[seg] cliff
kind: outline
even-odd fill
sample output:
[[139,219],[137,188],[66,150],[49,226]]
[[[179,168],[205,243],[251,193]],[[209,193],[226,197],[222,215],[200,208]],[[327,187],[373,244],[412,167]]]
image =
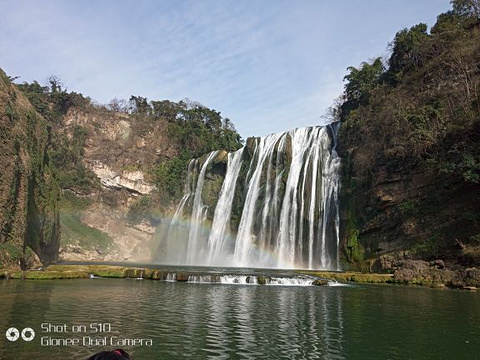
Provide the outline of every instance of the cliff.
[[75,139],[75,133],[81,131],[84,135],[80,160],[86,172],[90,172],[95,180],[83,188],[65,187],[61,202],[62,244],[59,255],[62,260],[70,260],[149,261],[155,228],[161,217],[159,196],[151,171],[155,166],[158,154],[165,156],[173,156],[172,143],[165,138],[165,122],[159,121],[152,124],[124,112],[110,111],[104,108],[74,106],[69,108],[63,116],[56,130],[69,139]]
[[58,259],[59,237],[59,189],[51,159],[52,146],[51,141],[51,127],[43,117],[37,113],[25,96],[12,84],[4,72],[0,70],[0,162],[2,166],[0,178],[0,267],[18,266],[25,268],[50,262]]
[[464,266],[480,266],[480,107],[480,22],[473,14],[452,11],[438,16],[438,21],[429,33],[425,24],[400,31],[392,44],[392,53],[386,65],[378,59],[370,63],[364,63],[358,68],[349,68],[343,101],[337,109],[342,121],[339,137],[341,155],[344,159],[343,176],[343,241],[345,258],[354,266],[369,270],[392,270],[393,263],[407,259],[442,260],[449,267]]
[[109,105],[97,105],[88,98],[74,92],[67,92],[57,78],[53,77],[49,80],[49,86],[41,86],[36,82],[17,85],[39,112],[50,121],[54,143],[52,160],[58,176],[61,189],[60,213],[61,237],[59,256],[60,260],[94,260],[147,262],[151,260],[155,250],[154,236],[155,230],[160,223],[169,221],[173,204],[181,194],[187,162],[191,158],[219,148],[234,149],[240,147],[240,138],[230,121],[221,117],[220,113],[188,100],[175,103],[167,100],[148,102],[145,97],[133,96],[127,101],[114,99]]

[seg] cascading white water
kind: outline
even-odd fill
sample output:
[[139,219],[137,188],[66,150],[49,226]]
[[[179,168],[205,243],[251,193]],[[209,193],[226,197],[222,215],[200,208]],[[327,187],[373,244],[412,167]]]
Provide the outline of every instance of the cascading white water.
[[241,266],[248,266],[250,258],[251,246],[254,243],[256,235],[252,231],[254,219],[257,215],[255,208],[256,207],[261,185],[260,181],[264,164],[269,156],[272,156],[274,147],[278,140],[283,134],[273,134],[261,139],[256,147],[250,167],[249,174],[254,165],[255,166],[247,187],[248,189],[238,230],[234,253],[234,261]]
[[[241,167],[243,148],[242,148],[232,154],[228,154],[227,170],[218,201],[215,210],[212,227],[208,241],[208,246],[209,250],[208,257],[208,263],[222,263],[224,259],[221,258],[221,254],[223,253],[227,228],[229,226],[233,201],[237,180]],[[228,266],[228,263],[223,264]]]
[[[277,285],[286,286],[314,286],[316,278],[300,277],[289,277],[267,276],[261,276],[263,280],[259,281],[259,276],[249,275],[189,275],[188,278],[187,283],[207,284],[227,284],[250,285],[269,285],[273,286]],[[327,286],[331,286],[329,282]]]
[[190,229],[188,241],[187,254],[187,264],[195,264],[196,260],[197,250],[200,240],[202,236],[201,227],[206,215],[206,209],[202,201],[202,194],[206,170],[210,162],[219,151],[215,151],[210,153],[201,168],[198,178],[194,198]]
[[[321,243],[321,262],[327,268],[335,268],[339,271],[339,242],[340,238],[339,229],[339,199],[338,195],[340,179],[340,159],[336,151],[336,143],[337,123],[332,128],[332,133],[333,144],[325,138],[321,138],[321,153],[325,154],[322,165],[321,207],[323,215],[319,226],[322,230]],[[332,241],[327,233],[329,221],[334,218],[334,239],[337,250],[334,257],[328,256],[326,248],[327,241]]]
[[217,194],[217,201],[205,205],[202,199],[204,188],[215,175],[208,176],[213,170],[218,152],[212,152],[202,164],[190,163],[188,179],[185,193],[170,224],[169,234],[174,233],[181,215],[190,214],[187,252],[183,257],[184,261],[179,257],[164,250],[160,261],[167,263],[214,266],[267,267],[282,268],[339,269],[339,212],[338,195],[340,179],[339,174],[340,160],[336,152],[336,136],[337,124],[324,127],[309,127],[247,140],[247,145],[234,153],[229,154],[225,169],[216,168],[215,173],[223,172],[223,183]]
[[315,137],[315,133],[311,134],[311,128],[301,128],[294,131],[290,134],[291,138],[291,146],[292,158],[286,184],[286,188],[280,216],[280,231],[277,238],[277,246],[279,254],[278,263],[279,267],[285,266],[291,268],[295,267],[295,256],[297,233],[297,226],[299,222],[297,219],[298,213],[298,203],[304,201],[303,197],[298,198],[298,184],[300,180],[302,169],[304,170],[304,179],[306,176],[306,165],[305,154],[311,146],[311,142]]
[[[198,159],[194,159],[189,162],[187,174],[187,178],[185,183],[184,194],[175,212],[168,229],[167,235],[167,239],[177,239],[182,237],[182,230],[179,223],[185,207],[187,203],[195,193],[194,188],[194,172],[193,170],[198,163]],[[167,248],[163,250],[168,253],[177,254],[177,261],[175,262],[180,262],[183,257],[182,250],[171,246],[173,241],[165,241],[165,245]]]

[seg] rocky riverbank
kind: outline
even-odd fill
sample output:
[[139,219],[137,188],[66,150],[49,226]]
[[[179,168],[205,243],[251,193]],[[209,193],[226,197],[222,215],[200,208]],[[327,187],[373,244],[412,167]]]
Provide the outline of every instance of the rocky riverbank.
[[448,268],[442,260],[428,262],[420,260],[405,260],[395,262],[390,266],[393,273],[393,278],[395,282],[399,283],[415,285],[422,285],[434,287],[439,287],[444,286],[452,288],[475,290],[480,287],[480,269],[475,267],[467,267],[469,268],[460,267]]
[[313,274],[341,281],[363,283],[383,283],[409,285],[416,285],[440,288],[445,287],[458,289],[477,290],[480,286],[480,269],[475,267],[447,267],[443,261],[439,260],[428,262],[421,260],[395,260],[390,256],[382,256],[370,265],[370,272],[304,272],[308,274]]

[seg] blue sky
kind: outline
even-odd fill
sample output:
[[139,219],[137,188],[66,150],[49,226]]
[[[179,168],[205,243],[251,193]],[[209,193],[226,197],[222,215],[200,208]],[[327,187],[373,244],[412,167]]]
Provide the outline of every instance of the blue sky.
[[150,100],[170,99],[176,102],[187,97],[219,111],[232,120],[243,137],[265,135],[302,126],[323,124],[322,116],[342,90],[346,68],[378,56],[386,56],[388,42],[392,41],[397,31],[421,22],[433,25],[437,15],[451,8],[448,0],[295,0],[191,0],[102,0],[98,1],[14,0],[0,0],[0,67],[10,76],[20,76],[19,82],[37,80],[43,84],[52,73],[58,76],[69,90],[80,92],[101,103],[107,103],[114,97],[127,99],[132,95],[144,95]]

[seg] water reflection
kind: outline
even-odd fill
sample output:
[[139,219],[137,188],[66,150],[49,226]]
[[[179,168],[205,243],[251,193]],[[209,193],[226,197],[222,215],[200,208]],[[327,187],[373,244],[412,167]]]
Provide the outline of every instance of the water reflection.
[[187,299],[185,313],[189,314],[187,330],[189,341],[197,351],[187,350],[186,355],[192,355],[215,359],[319,359],[324,358],[343,359],[342,350],[343,335],[342,330],[342,292],[335,289],[278,287],[207,285],[185,285],[196,288],[188,289],[196,295]]
[[[480,344],[480,294],[399,287],[298,287],[167,283],[158,281],[118,280],[95,279],[66,281],[0,281],[0,302],[3,308],[0,318],[0,327],[3,332],[10,326],[24,327],[31,326],[40,337],[40,323],[45,322],[66,324],[112,323],[112,336],[131,338],[153,338],[153,346],[124,346],[137,360],[152,359],[346,359],[357,358],[380,359],[431,358],[475,358]],[[0,336],[0,360],[17,360],[33,358],[38,360],[63,359],[81,360],[104,348],[99,346],[79,347],[41,347],[38,337],[30,343],[7,343],[4,336]]]

